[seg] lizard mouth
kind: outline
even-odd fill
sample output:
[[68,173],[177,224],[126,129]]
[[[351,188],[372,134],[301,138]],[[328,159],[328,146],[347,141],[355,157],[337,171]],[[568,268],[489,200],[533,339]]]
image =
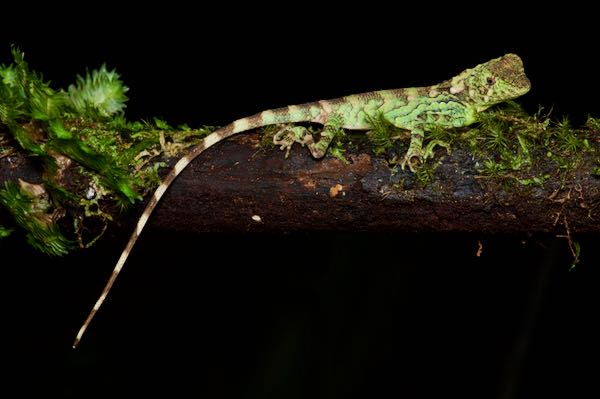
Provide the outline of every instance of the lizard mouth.
[[531,83],[525,74],[524,70],[523,63],[520,57],[514,54],[507,54],[500,58],[492,67],[492,73],[499,77],[509,84],[518,95],[521,95],[529,91],[531,87]]
[[518,76],[511,82],[514,86],[523,89],[525,93],[526,92],[531,88],[531,83],[527,76],[523,73]]

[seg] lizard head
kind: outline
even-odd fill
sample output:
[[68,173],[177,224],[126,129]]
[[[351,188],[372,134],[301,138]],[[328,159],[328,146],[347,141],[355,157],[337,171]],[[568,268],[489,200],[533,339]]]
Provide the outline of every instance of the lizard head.
[[512,54],[507,54],[499,58],[494,59],[470,69],[466,70],[451,80],[450,93],[460,96],[465,101],[474,106],[477,111],[482,111],[495,104],[516,98],[527,93],[530,89],[531,85],[529,80],[525,74],[522,61],[519,56]]

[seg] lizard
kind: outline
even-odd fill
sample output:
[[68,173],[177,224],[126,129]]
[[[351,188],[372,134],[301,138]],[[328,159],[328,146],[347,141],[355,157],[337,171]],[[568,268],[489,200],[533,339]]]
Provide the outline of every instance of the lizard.
[[[516,98],[528,92],[531,85],[525,73],[521,57],[510,53],[465,70],[447,81],[432,86],[374,91],[346,96],[330,100],[323,100],[268,110],[235,121],[211,133],[185,155],[178,160],[155,191],[145,208],[105,287],[76,336],[73,347],[77,347],[84,333],[95,315],[104,302],[150,216],[162,196],[177,177],[193,160],[210,147],[234,135],[270,125],[284,125],[273,137],[273,142],[288,154],[293,144],[298,143],[307,147],[313,157],[317,159],[324,157],[339,128],[368,131],[374,118],[381,117],[394,126],[410,131],[410,143],[401,165],[403,170],[407,165],[413,173],[419,163],[424,162],[432,153],[423,149],[425,132],[434,128],[463,127],[477,122],[480,113],[493,105]],[[324,125],[318,140],[303,126],[288,126],[300,122],[310,122]]]

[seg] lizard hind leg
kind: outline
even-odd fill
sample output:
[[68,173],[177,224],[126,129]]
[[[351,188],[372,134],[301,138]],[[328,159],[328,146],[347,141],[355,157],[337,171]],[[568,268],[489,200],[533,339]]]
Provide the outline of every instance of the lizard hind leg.
[[314,158],[318,159],[324,157],[328,148],[336,134],[337,130],[333,127],[326,125],[320,133],[320,138],[316,143],[312,134],[308,130],[308,129],[302,126],[293,126],[295,127],[285,126],[281,128],[273,137],[273,144],[280,146],[280,150],[286,150],[286,158],[287,158],[294,143],[298,143],[304,146],[306,145]]

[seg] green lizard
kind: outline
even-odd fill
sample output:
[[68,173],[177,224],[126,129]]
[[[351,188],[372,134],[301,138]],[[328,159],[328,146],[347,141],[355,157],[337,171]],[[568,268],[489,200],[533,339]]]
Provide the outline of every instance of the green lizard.
[[165,191],[188,164],[209,147],[233,135],[269,125],[308,122],[318,123],[324,126],[318,141],[302,126],[291,127],[285,126],[274,136],[273,141],[288,153],[294,142],[306,145],[314,158],[323,158],[339,127],[357,130],[369,130],[371,119],[382,117],[394,126],[409,130],[411,138],[408,150],[402,162],[402,168],[408,166],[414,172],[416,165],[431,156],[431,152],[422,149],[425,132],[435,127],[447,128],[467,126],[477,121],[479,113],[495,104],[519,97],[529,91],[530,83],[524,72],[522,61],[517,55],[508,54],[466,70],[451,79],[434,86],[377,91],[268,110],[238,120],[212,133],[178,161],[157,189],[144,210],[105,288],[76,336],[73,347],[77,346],[90,322],[104,301],[152,212]]

